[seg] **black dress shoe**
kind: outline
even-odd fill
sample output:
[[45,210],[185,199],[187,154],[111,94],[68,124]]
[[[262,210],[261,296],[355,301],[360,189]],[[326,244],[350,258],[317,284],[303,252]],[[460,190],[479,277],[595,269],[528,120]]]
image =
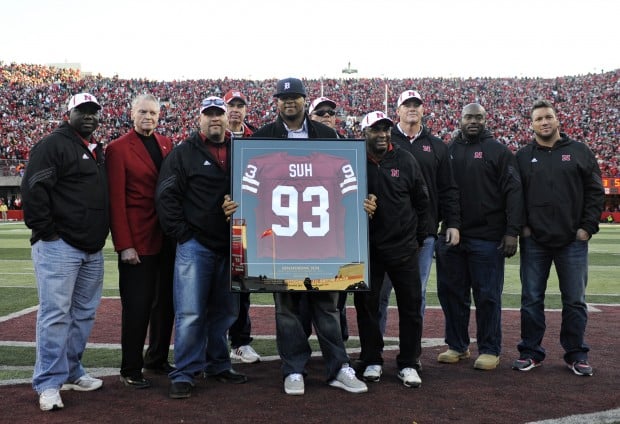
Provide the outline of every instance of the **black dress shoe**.
[[151,387],[151,382],[142,376],[132,377],[124,376],[120,375],[120,380],[125,386],[132,387],[138,389],[142,389]]
[[193,388],[192,384],[188,382],[176,382],[171,384],[169,391],[169,397],[173,399],[181,399],[190,398]]
[[166,375],[177,369],[176,368],[172,366],[167,362],[165,362],[161,364],[156,366],[146,365],[143,367],[144,371],[156,374],[164,374]]
[[218,381],[226,383],[241,384],[247,382],[247,376],[243,374],[237,372],[232,369],[230,369],[217,374],[207,374],[207,378],[214,378]]

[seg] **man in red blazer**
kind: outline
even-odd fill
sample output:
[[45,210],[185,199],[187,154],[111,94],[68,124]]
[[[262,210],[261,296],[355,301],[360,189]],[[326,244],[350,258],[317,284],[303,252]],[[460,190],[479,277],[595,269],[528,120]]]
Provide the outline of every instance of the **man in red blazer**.
[[[164,236],[156,213],[155,202],[155,190],[161,164],[164,158],[171,152],[173,145],[170,139],[155,132],[158,123],[160,107],[158,99],[149,94],[142,94],[133,99],[131,114],[135,129],[108,144],[106,152],[106,166],[108,171],[111,212],[111,229],[115,250],[118,254],[119,284],[122,307],[122,326],[121,333],[122,357],[120,380],[127,386],[137,388],[148,388],[151,382],[143,377],[142,369],[166,374],[173,370],[167,360],[174,317],[172,298],[172,286],[174,262],[174,243]],[[149,346],[143,358],[144,341],[149,327]]]

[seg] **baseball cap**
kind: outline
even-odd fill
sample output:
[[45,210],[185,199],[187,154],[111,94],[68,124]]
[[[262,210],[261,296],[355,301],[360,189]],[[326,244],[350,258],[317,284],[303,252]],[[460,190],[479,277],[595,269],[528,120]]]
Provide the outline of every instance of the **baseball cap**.
[[412,90],[407,90],[403,92],[402,92],[399,97],[397,103],[397,108],[403,103],[408,100],[412,98],[418,99],[422,104],[424,102],[423,101],[418,91]]
[[96,97],[88,93],[80,93],[73,96],[69,101],[67,110],[70,111],[74,108],[83,104],[88,103],[92,103],[96,105],[99,111],[101,110],[101,106],[97,100]]
[[308,96],[304,85],[300,79],[294,78],[286,78],[278,81],[276,88],[276,94],[274,94],[274,97],[278,97],[283,95],[292,94],[297,94],[303,96],[304,98]]
[[248,101],[245,95],[240,91],[235,89],[231,89],[225,94],[223,98],[226,104],[228,104],[234,99],[238,99],[244,102],[245,105],[247,105]]
[[384,112],[378,111],[373,111],[364,116],[361,122],[361,129],[364,130],[365,128],[373,126],[379,122],[385,121],[387,123],[391,126],[393,126],[393,122]]
[[312,101],[312,102],[309,107],[308,113],[311,114],[317,106],[318,106],[323,103],[327,103],[328,104],[333,108],[335,109],[337,105],[334,101],[326,97],[320,97]]
[[210,96],[202,100],[200,109],[200,113],[202,113],[206,110],[213,107],[218,108],[225,112],[227,111],[226,105],[225,101],[221,98],[216,96]]

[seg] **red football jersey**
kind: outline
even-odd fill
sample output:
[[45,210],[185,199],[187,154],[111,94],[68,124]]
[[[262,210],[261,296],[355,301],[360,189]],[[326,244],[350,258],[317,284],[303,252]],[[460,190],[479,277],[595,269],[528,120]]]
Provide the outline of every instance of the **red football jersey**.
[[345,208],[341,200],[346,194],[357,191],[358,187],[355,172],[348,159],[316,152],[306,156],[292,156],[285,152],[278,152],[252,158],[247,165],[242,182],[242,190],[251,193],[257,197],[256,222],[257,252],[259,257],[274,257],[273,247],[275,243],[275,257],[279,259],[298,259],[343,257],[345,248],[344,231]]

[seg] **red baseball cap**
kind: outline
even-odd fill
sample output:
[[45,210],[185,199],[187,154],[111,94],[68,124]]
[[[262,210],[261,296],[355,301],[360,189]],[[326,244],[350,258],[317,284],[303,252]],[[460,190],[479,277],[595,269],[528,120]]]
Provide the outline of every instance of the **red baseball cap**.
[[225,94],[223,98],[226,103],[227,104],[228,104],[234,99],[239,99],[244,102],[245,105],[248,105],[248,101],[245,95],[240,91],[235,89],[231,89]]

